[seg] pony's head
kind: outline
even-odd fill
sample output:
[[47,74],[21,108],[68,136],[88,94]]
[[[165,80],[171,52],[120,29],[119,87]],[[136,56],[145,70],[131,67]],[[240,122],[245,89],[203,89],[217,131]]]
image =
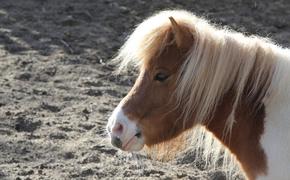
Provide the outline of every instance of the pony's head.
[[[269,61],[260,61],[266,57],[266,49],[263,45],[264,40],[254,37],[246,37],[240,34],[224,29],[219,29],[211,25],[203,19],[184,11],[164,11],[142,22],[135,30],[121,49],[115,60],[119,61],[120,71],[134,67],[138,69],[139,74],[133,87],[116,108],[110,118],[107,127],[113,145],[126,151],[136,151],[142,149],[144,145],[150,146],[171,140],[177,137],[183,132],[199,124],[204,125],[215,119],[222,119],[219,130],[230,132],[234,122],[233,115],[239,101],[247,91],[247,96],[259,101],[265,93],[262,87],[269,84],[266,72],[272,67]],[[253,70],[258,62],[260,68]],[[261,97],[256,94],[261,91]]]
[[117,59],[121,61],[121,69],[126,68],[127,65],[136,64],[139,70],[139,75],[132,89],[120,103],[111,116],[107,127],[112,140],[112,144],[119,148],[128,151],[140,150],[145,144],[149,146],[169,140],[176,136],[189,126],[178,121],[182,112],[181,106],[177,106],[176,91],[177,82],[179,77],[179,70],[187,57],[189,51],[192,47],[194,40],[194,30],[190,28],[192,22],[179,21],[180,13],[177,17],[169,13],[166,15],[160,16],[156,16],[145,21],[135,30],[121,50]]

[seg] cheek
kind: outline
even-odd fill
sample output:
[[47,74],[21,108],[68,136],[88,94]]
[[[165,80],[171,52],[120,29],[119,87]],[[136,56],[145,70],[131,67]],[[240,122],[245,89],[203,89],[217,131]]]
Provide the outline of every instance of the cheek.
[[179,120],[178,119],[178,115],[177,112],[173,111],[169,112],[169,110],[165,111],[167,112],[161,112],[155,115],[142,120],[140,123],[143,134],[144,134],[145,142],[147,145],[151,145],[159,143],[164,141],[169,140],[177,136],[182,128],[182,126],[178,126],[181,124],[175,121]]
[[154,108],[155,106],[158,110],[160,107],[164,107],[164,106],[169,104],[171,99],[172,99],[173,94],[173,90],[167,86],[163,85],[165,86],[160,85],[155,88],[153,88],[151,93],[149,94],[151,101],[152,99],[152,104],[154,104]]
[[166,129],[164,125],[164,121],[163,123],[161,119],[156,119],[150,118],[152,119],[144,119],[141,123],[142,127],[141,128],[144,136],[145,144],[151,146],[149,145],[153,145],[163,141],[165,139],[163,138],[165,134],[164,130]]
[[174,109],[174,100],[172,96],[174,91],[170,88],[169,84],[160,84],[156,83],[142,82],[142,83],[134,87],[124,101],[123,108],[126,115],[131,119],[137,123],[137,126],[141,129],[143,136],[144,134],[145,144],[150,145],[155,144],[169,139],[175,132],[175,126],[178,114],[178,110]]

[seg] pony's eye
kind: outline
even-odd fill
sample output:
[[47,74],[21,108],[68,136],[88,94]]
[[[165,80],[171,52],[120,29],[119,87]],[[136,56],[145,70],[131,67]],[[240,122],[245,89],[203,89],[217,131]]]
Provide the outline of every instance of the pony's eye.
[[166,80],[169,76],[163,73],[157,73],[154,78],[154,80],[162,82]]

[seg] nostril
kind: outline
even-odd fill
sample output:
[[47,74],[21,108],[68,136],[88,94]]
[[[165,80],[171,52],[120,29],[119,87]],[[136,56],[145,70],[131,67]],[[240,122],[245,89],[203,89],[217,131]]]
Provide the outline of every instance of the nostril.
[[112,133],[118,136],[122,134],[123,132],[123,125],[119,123],[115,123],[117,124],[112,128]]
[[111,140],[111,144],[116,147],[119,148],[123,147],[122,146],[122,140],[121,142],[120,138],[116,137],[113,137]]

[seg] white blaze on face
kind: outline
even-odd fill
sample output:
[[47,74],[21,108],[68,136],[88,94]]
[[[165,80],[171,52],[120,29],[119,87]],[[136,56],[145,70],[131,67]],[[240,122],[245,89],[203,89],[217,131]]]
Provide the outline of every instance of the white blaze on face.
[[[122,109],[122,105],[120,103],[114,110],[108,121],[107,128],[108,133],[112,141],[116,140],[116,138],[118,138],[122,144],[120,148],[123,150],[128,151],[138,151],[142,149],[144,145],[144,140],[142,134],[140,137],[140,131],[136,124],[136,123],[131,120],[129,120],[127,116],[124,113]],[[116,143],[112,145],[116,146]]]

